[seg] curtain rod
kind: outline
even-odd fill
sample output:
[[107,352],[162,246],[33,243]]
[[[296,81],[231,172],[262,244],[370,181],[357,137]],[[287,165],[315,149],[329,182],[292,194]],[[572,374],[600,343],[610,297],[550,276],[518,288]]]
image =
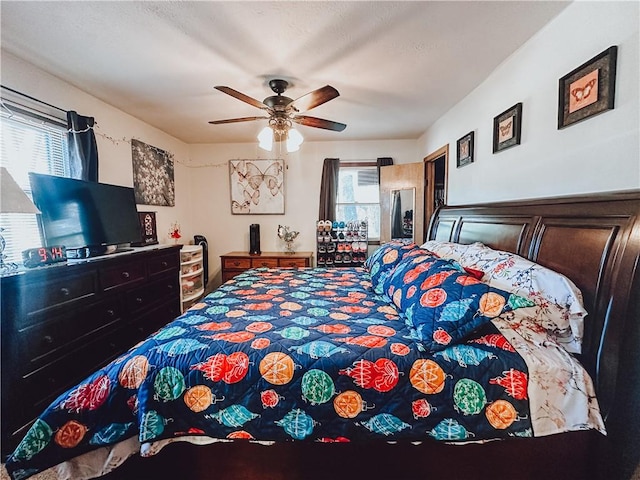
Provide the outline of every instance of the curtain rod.
[[60,111],[66,114],[67,110],[61,108],[50,104],[38,99],[3,85],[0,85],[2,88],[7,90],[11,92],[26,98],[41,104],[55,109]]

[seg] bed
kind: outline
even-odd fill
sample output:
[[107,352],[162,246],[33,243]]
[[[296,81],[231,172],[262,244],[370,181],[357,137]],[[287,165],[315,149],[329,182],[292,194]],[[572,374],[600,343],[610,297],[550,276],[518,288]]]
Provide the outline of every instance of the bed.
[[[388,245],[372,256],[367,269],[250,270],[223,285],[198,305],[60,397],[40,417],[6,464],[14,478],[24,478],[53,466],[62,478],[81,478],[103,473],[112,478],[175,477],[224,478],[350,478],[354,475],[381,478],[588,478],[622,476],[635,459],[627,444],[628,422],[633,420],[633,370],[636,355],[638,299],[637,261],[640,248],[640,194],[630,193],[439,209],[429,223],[429,247]],[[550,301],[502,288],[495,270],[489,283],[477,269],[495,251],[536,262],[517,271],[519,285],[528,268],[547,269],[582,296],[583,311],[556,291]],[[556,331],[547,324],[549,303],[561,303],[568,310],[553,321]],[[145,458],[133,458],[117,468],[128,456],[139,451]]]

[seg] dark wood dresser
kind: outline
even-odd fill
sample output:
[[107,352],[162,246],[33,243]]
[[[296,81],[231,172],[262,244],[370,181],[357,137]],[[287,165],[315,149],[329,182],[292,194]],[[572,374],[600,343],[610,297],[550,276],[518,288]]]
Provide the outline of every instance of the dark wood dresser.
[[15,447],[37,415],[59,395],[180,314],[180,297],[179,284],[180,246],[154,246],[83,261],[72,261],[1,277],[1,401],[2,460]]
[[270,268],[287,267],[312,267],[313,252],[296,252],[291,254],[282,252],[263,252],[257,255],[253,255],[246,252],[231,252],[221,256],[222,270],[222,281],[223,283],[248,269],[253,268],[266,267]]

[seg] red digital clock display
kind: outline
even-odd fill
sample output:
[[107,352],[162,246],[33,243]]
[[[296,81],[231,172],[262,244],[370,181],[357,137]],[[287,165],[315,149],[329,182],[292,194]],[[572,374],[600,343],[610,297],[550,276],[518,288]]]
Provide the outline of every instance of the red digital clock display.
[[64,246],[47,246],[43,247],[28,249],[22,252],[24,266],[29,268],[61,262],[65,262],[67,260],[66,249]]

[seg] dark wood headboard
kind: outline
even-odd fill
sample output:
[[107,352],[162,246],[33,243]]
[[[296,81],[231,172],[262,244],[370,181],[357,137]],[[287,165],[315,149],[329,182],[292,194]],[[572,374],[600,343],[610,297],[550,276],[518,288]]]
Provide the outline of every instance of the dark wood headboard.
[[640,191],[617,193],[464,206],[443,207],[435,212],[429,223],[426,238],[467,244],[478,241],[496,249],[513,252],[563,274],[573,280],[583,293],[586,308],[589,313],[585,321],[585,333],[581,360],[594,379],[602,412],[606,419],[614,404],[617,387],[623,373],[619,369],[625,337],[638,329],[639,298],[640,210]]

